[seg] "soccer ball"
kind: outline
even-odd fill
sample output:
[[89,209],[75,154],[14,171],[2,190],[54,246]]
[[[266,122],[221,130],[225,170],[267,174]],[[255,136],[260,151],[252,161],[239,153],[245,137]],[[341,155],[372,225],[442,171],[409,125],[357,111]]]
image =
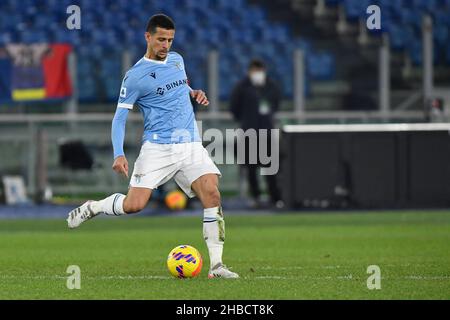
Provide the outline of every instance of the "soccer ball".
[[169,254],[167,260],[167,266],[169,271],[174,277],[181,278],[192,278],[197,276],[201,271],[203,262],[202,257],[198,250],[191,246],[187,245],[181,245],[174,248]]
[[165,198],[165,203],[169,209],[174,210],[181,210],[185,208],[187,204],[187,199],[186,195],[182,192],[178,190],[175,190],[168,193]]

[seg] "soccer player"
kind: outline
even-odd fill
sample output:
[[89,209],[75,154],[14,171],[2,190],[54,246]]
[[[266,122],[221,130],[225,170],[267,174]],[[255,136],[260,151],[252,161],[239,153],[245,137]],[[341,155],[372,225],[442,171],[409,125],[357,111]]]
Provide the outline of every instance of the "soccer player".
[[175,34],[175,25],[172,19],[162,13],[151,17],[147,25],[145,36],[147,47],[146,54],[126,74],[123,80],[116,111],[112,123],[112,141],[114,153],[113,171],[128,177],[128,164],[123,148],[127,115],[134,105],[138,106],[144,118],[144,128],[143,143],[132,174],[127,195],[117,193],[99,201],[90,200],[70,212],[67,220],[69,228],[76,228],[82,223],[102,213],[116,216],[140,212],[145,207],[151,196],[152,191],[173,177],[182,190],[190,197],[198,196],[204,208],[203,235],[207,245],[210,258],[210,268],[208,277],[239,278],[238,274],[231,271],[222,263],[222,255],[225,236],[225,226],[218,183],[220,172],[209,156],[201,141],[194,115],[190,96],[199,104],[207,106],[209,102],[203,90],[193,90],[189,87],[182,56],[170,50]]

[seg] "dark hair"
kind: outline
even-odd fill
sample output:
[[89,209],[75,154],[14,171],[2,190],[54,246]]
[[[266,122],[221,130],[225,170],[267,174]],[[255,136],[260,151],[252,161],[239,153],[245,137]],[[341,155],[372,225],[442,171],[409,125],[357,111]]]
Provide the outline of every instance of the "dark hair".
[[151,17],[147,23],[146,32],[149,32],[153,34],[156,32],[156,28],[158,27],[170,30],[174,30],[175,28],[175,24],[173,20],[169,17],[167,15],[161,14],[156,14]]
[[264,69],[266,68],[265,63],[260,59],[252,59],[249,64],[248,68],[251,69],[253,68]]

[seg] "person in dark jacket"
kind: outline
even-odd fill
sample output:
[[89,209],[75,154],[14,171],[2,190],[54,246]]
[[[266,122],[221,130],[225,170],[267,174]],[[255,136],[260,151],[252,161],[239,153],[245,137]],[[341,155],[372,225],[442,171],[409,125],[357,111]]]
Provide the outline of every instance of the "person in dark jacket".
[[[281,94],[279,89],[275,82],[267,76],[266,67],[263,61],[254,58],[249,64],[247,76],[236,84],[232,92],[230,102],[230,109],[235,119],[240,125],[243,130],[254,129],[258,132],[259,129],[268,129],[267,149],[270,154],[270,129],[274,129],[274,114],[279,108],[281,98]],[[261,193],[258,181],[258,168],[262,166],[259,161],[255,164],[250,163],[249,158],[249,142],[247,138],[245,141],[245,164],[248,175],[248,182],[252,198],[255,206],[259,206]],[[275,175],[266,175],[267,186],[272,204],[280,208],[283,204]],[[259,137],[256,145],[259,146]]]

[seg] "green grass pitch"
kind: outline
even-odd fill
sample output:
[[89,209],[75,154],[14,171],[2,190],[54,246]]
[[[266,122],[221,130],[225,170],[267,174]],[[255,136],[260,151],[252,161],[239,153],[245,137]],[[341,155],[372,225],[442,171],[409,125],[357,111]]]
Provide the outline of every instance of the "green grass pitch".
[[[145,217],[102,217],[89,221],[76,230],[68,230],[64,220],[0,220],[0,299],[450,299],[450,211],[386,211],[353,213],[312,213],[268,215],[226,215],[226,239],[223,261],[241,275],[240,280],[206,279],[209,263],[206,246],[202,238],[202,217],[183,216]],[[190,244],[199,249],[204,259],[203,270],[198,278],[181,280],[171,277],[166,270],[165,260],[170,250],[178,244]],[[81,289],[70,290],[66,288],[67,275],[66,270],[69,265],[78,265],[81,270]],[[381,272],[381,290],[367,289],[368,265],[379,265]]]

